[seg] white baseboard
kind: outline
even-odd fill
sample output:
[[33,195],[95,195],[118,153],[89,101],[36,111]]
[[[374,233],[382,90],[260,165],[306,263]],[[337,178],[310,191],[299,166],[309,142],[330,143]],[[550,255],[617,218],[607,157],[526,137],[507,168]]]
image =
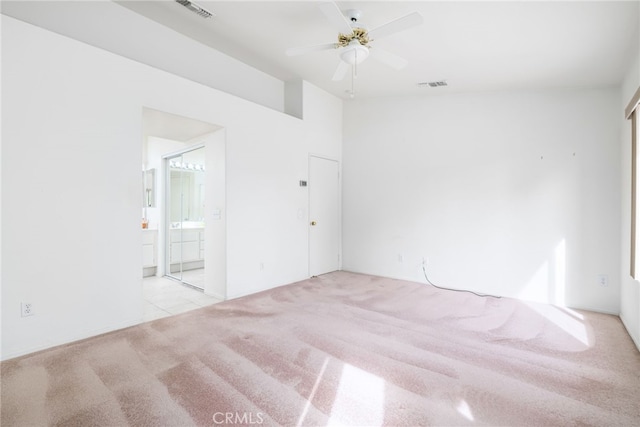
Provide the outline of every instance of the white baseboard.
[[4,361],[29,354],[61,346],[70,344],[100,335],[137,325],[142,323],[142,319],[137,319],[135,320],[131,320],[112,325],[107,327],[89,331],[80,335],[72,336],[58,340],[57,342],[52,342],[29,348],[23,349],[6,354],[2,354],[2,361]]

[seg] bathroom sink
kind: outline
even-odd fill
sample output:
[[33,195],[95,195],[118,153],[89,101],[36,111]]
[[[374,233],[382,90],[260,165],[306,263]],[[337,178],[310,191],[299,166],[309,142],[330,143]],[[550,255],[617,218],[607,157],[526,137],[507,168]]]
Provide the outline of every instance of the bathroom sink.
[[172,229],[177,229],[181,228],[183,229],[204,228],[204,225],[205,227],[204,221],[184,221],[181,223],[172,223],[171,226]]

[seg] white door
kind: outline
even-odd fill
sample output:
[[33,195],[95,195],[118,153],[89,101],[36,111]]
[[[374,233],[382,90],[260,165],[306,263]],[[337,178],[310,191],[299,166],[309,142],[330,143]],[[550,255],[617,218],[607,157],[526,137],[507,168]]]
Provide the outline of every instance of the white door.
[[339,187],[339,166],[337,161],[318,157],[310,156],[309,165],[309,215],[310,220],[309,229],[309,268],[311,277],[334,271],[339,270],[340,242],[340,218]]

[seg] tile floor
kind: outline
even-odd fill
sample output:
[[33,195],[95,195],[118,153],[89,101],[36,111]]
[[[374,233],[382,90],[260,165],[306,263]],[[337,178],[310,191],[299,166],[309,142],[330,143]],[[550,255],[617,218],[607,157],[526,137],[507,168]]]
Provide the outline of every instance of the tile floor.
[[143,279],[143,321],[149,321],[181,313],[216,303],[221,301],[220,299],[206,295],[201,291],[180,283],[180,282],[163,277],[152,276]]
[[172,275],[179,278],[181,274],[183,281],[196,287],[202,289],[204,288],[205,278],[205,269],[200,267],[199,269],[189,270],[185,270],[187,271],[173,273]]

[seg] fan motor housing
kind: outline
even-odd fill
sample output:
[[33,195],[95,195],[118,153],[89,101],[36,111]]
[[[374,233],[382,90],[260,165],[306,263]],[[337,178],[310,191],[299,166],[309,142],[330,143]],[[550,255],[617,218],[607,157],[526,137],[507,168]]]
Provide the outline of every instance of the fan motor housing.
[[353,23],[353,22],[358,22],[362,15],[361,11],[357,9],[349,9],[344,11],[344,15]]

